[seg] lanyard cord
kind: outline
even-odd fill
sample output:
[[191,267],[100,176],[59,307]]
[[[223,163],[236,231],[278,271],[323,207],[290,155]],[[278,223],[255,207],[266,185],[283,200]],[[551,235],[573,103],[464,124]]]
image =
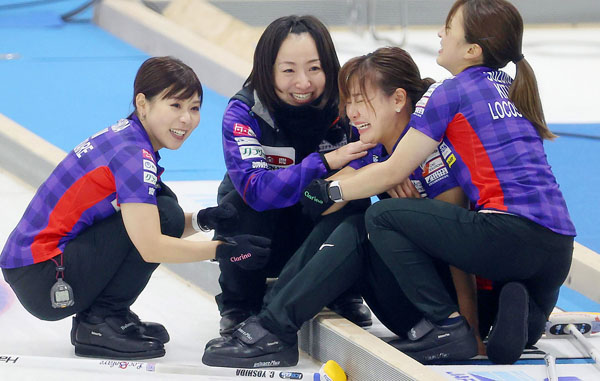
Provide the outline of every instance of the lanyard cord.
[[61,253],[60,256],[60,264],[59,266],[58,262],[53,258],[50,259],[56,264],[56,278],[58,281],[59,273],[61,274],[61,277],[64,281],[64,271],[65,269],[63,265],[63,253]]

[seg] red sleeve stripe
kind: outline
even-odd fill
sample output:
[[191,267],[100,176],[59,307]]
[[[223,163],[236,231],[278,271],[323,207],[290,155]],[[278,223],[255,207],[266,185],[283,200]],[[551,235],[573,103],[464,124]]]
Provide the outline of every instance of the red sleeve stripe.
[[479,197],[478,206],[483,206],[503,211],[508,211],[504,203],[504,194],[501,185],[489,156],[479,137],[463,114],[459,113],[453,119],[450,123],[446,131],[446,135],[456,151],[460,156],[469,170],[472,182],[479,192]]
[[115,181],[113,175],[108,167],[104,166],[95,169],[80,178],[73,184],[69,187],[59,200],[50,214],[47,226],[36,236],[31,247],[34,263],[42,262],[62,253],[58,247],[60,240],[69,233],[80,219],[81,215],[88,209],[107,197],[116,191]]
[[247,182],[246,183],[245,188],[244,186],[243,197],[242,195],[244,202],[246,202],[247,204],[246,197],[246,193],[250,184],[251,181],[253,177],[255,177],[256,174],[252,174],[249,178]]

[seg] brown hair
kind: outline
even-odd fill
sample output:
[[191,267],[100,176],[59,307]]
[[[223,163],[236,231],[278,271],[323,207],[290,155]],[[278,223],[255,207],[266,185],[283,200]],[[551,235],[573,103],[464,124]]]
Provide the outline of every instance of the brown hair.
[[548,128],[545,119],[535,75],[530,65],[524,58],[522,52],[523,20],[517,9],[510,2],[503,0],[457,0],[452,7],[446,19],[446,26],[448,28],[452,19],[462,6],[463,14],[463,21],[466,41],[480,46],[483,53],[483,65],[495,69],[503,68],[510,60],[516,64],[516,73],[515,78],[509,90],[509,98],[517,108],[535,127],[539,135],[544,139],[553,139],[557,137]]
[[320,61],[326,80],[324,92],[319,107],[323,107],[331,102],[337,102],[338,98],[337,91],[337,78],[340,67],[335,48],[328,30],[320,20],[311,15],[301,16],[292,15],[279,18],[268,25],[258,41],[254,54],[252,71],[244,84],[257,92],[258,96],[265,107],[272,113],[276,106],[282,102],[275,92],[274,66],[277,55],[282,44],[289,34],[296,34],[309,33],[315,42]]
[[369,54],[353,58],[344,64],[340,71],[338,82],[339,83],[340,103],[339,107],[340,115],[345,115],[345,105],[351,99],[350,86],[353,80],[357,78],[361,93],[371,108],[374,108],[366,96],[366,86],[367,82],[383,91],[387,96],[391,96],[399,87],[405,90],[410,100],[412,109],[428,88],[435,81],[430,78],[422,79],[418,68],[409,53],[398,47],[382,47]]
[[133,105],[136,109],[136,95],[142,93],[149,100],[167,90],[163,97],[164,98],[176,97],[178,99],[187,99],[197,93],[202,104],[203,96],[203,91],[201,83],[193,70],[187,65],[178,59],[168,56],[163,57],[153,57],[146,60],[139,68],[134,83],[134,88]]

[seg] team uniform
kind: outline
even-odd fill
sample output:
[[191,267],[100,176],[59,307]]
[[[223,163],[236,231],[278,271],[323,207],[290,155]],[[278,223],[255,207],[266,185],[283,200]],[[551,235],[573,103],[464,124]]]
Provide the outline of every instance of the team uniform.
[[542,142],[533,125],[525,119],[508,98],[508,90],[512,80],[505,72],[481,66],[466,69],[456,76],[431,86],[415,107],[409,126],[440,142],[439,149],[452,175],[468,197],[474,210],[470,211],[450,205],[441,205],[430,202],[418,203],[413,200],[386,200],[373,206],[367,213],[367,228],[378,253],[402,283],[402,288],[413,303],[419,307],[430,321],[441,321],[458,309],[437,280],[428,260],[433,257],[501,284],[511,281],[521,281],[530,293],[530,341],[538,341],[546,318],[556,303],[559,288],[567,274],[571,260],[575,230],[569,216],[565,202],[546,159]]
[[[288,262],[274,286],[265,299],[265,307],[258,316],[261,325],[281,339],[293,343],[302,324],[318,313],[321,309],[352,284],[359,284],[360,292],[369,306],[381,322],[389,329],[402,337],[423,315],[405,296],[387,265],[376,255],[367,237],[364,220],[364,213],[346,212],[345,220],[331,230],[326,221],[320,221],[299,251]],[[423,198],[434,198],[446,191],[459,186],[449,172],[449,166],[438,147],[409,177]],[[349,163],[352,168],[357,169],[375,162],[384,162],[389,156],[382,144],[368,150],[366,155]],[[444,280],[444,287],[454,294],[454,288],[448,265],[438,260],[435,265],[440,277]],[[379,199],[388,198],[388,194],[381,194]],[[343,208],[339,213],[345,213]]]
[[266,276],[276,277],[283,266],[305,239],[314,226],[314,222],[302,212],[298,202],[304,189],[313,179],[324,177],[329,173],[322,155],[350,142],[350,126],[339,121],[335,106],[322,112],[327,119],[322,140],[315,143],[314,147],[300,147],[265,108],[256,94],[245,88],[232,98],[223,116],[223,148],[227,172],[219,188],[218,203],[231,202],[240,214],[241,226],[234,232],[216,229],[216,234],[232,235],[241,234],[252,234],[267,237],[272,240],[270,261],[264,270],[248,271],[224,261],[220,262],[221,274],[219,280],[222,292],[216,299],[222,314],[233,309],[256,312],[260,309],[265,290]]
[[[133,116],[95,134],[70,151],[37,191],[20,221],[7,240],[0,257],[0,263],[5,277],[26,309],[39,318],[54,320],[91,308],[99,316],[121,313],[127,309],[143,289],[157,264],[145,263],[127,236],[119,210],[122,203],[141,203],[157,205],[161,216],[161,226],[169,235],[181,236],[184,222],[183,213],[172,194],[168,196],[166,189],[159,179],[164,169],[158,165],[160,157],[153,149],[149,137],[137,117]],[[48,295],[57,277],[56,267],[60,264],[65,267],[64,278],[73,288],[75,302],[73,306],[61,309],[52,309]]]

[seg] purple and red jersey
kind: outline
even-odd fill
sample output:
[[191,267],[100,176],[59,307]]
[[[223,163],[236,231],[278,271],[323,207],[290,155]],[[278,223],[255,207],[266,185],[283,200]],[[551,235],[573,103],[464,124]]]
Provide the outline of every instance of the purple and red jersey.
[[487,209],[518,215],[535,222],[560,234],[574,236],[576,232],[569,215],[565,201],[549,165],[543,147],[543,142],[532,123],[523,116],[507,96],[513,78],[503,72],[482,66],[467,68],[457,76],[432,85],[417,104],[409,125],[437,141],[441,142],[439,148],[452,173],[477,211]]
[[156,205],[156,196],[157,184],[164,169],[157,164],[160,157],[153,149],[149,137],[136,116],[131,119],[122,119],[117,124],[100,131],[77,146],[63,159],[37,191],[20,221],[7,240],[0,257],[0,268],[15,268],[45,261],[62,253],[66,245],[88,227],[116,213],[121,203],[146,203]]
[[[297,163],[295,148],[289,146],[271,146],[264,143],[261,129],[257,117],[261,117],[277,132],[277,128],[264,108],[259,116],[262,105],[253,107],[251,112],[250,107],[240,100],[231,100],[224,114],[222,127],[223,137],[223,149],[227,171],[233,185],[248,205],[258,211],[283,208],[296,204],[299,200],[305,187],[314,179],[327,175],[327,170],[318,152],[309,155]],[[328,152],[340,147],[348,142],[345,138],[334,144],[324,140],[319,144],[319,152]],[[260,100],[256,99],[258,105]]]
[[[423,198],[428,198],[432,199],[444,192],[448,190],[460,186],[450,173],[448,164],[441,154],[439,147],[421,163],[409,177],[414,186]],[[382,143],[368,150],[366,155],[347,164],[354,169],[359,169],[372,163],[381,162],[388,160],[389,156]],[[407,130],[405,130],[399,140],[400,140]]]

